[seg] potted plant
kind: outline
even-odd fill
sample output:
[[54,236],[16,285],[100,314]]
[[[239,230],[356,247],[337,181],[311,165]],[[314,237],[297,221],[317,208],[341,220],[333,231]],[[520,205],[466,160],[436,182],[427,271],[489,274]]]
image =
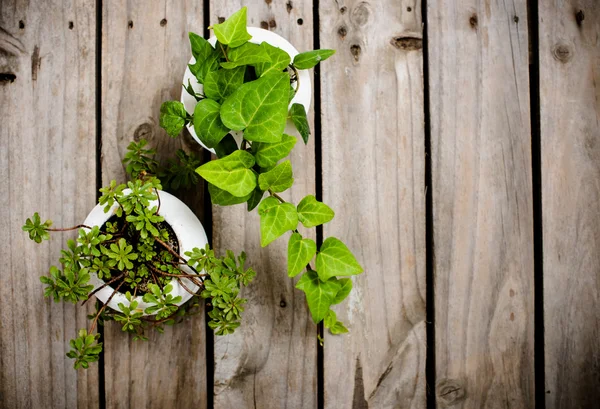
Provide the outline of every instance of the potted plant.
[[167,101],[161,105],[160,125],[174,138],[187,126],[200,144],[216,153],[217,159],[196,168],[197,173],[207,181],[212,203],[223,206],[246,203],[249,212],[256,208],[260,216],[260,238],[263,248],[289,231],[287,272],[290,277],[301,276],[295,286],[306,294],[308,306],[315,323],[322,322],[334,334],[348,332],[344,324],[338,321],[331,306],[345,300],[352,288],[352,280],[346,277],[361,274],[363,270],[351,252],[342,241],[334,237],[326,237],[319,249],[312,239],[303,237],[296,228],[300,222],[309,229],[331,221],[335,211],[311,195],[306,196],[296,205],[287,202],[278,194],[290,188],[294,181],[291,161],[285,159],[295,146],[297,138],[285,130],[289,119],[306,143],[310,135],[306,113],[310,100],[310,80],[306,71],[334,54],[334,50],[320,50],[298,53],[286,40],[265,30],[246,27],[246,8],[242,8],[222,23],[212,26],[215,37],[208,41],[190,32],[192,59],[184,80],[185,93],[180,101]]
[[77,240],[67,240],[67,248],[61,251],[60,263],[62,268],[51,266],[49,275],[41,277],[42,283],[46,284],[45,295],[57,301],[85,302],[95,295],[98,300],[95,314],[89,317],[92,321],[90,328],[80,330],[78,336],[70,341],[69,357],[75,359],[74,368],[87,368],[91,362],[97,361],[103,345],[98,342],[99,334],[93,334],[96,326],[110,320],[118,321],[124,331],[134,334],[134,339],[147,340],[146,330],[155,329],[162,333],[164,325],[172,325],[197,312],[200,305],[198,298],[207,299],[212,306],[209,325],[218,335],[231,333],[238,327],[245,300],[239,296],[240,287],[249,283],[255,275],[254,270],[244,268],[246,256],[243,252],[238,258],[229,250],[224,257],[217,257],[209,247],[205,232],[199,220],[187,206],[174,196],[162,190],[161,178],[167,186],[177,188],[198,181],[192,170],[200,161],[180,150],[177,154],[178,160],[170,160],[168,168],[160,169],[154,158],[155,150],[145,148],[147,141],[130,144],[124,162],[132,180],[122,185],[114,181],[100,190],[102,194],[97,205],[81,225],[68,228],[53,228],[50,219],[42,223],[37,211],[22,227],[36,243],[49,239],[50,232],[78,230]]

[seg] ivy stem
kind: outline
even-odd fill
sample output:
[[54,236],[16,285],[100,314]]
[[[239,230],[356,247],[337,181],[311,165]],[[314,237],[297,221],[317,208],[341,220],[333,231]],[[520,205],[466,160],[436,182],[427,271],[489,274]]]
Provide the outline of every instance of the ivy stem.
[[282,203],[286,203],[286,201],[278,195],[275,193],[270,189],[268,191],[271,196],[276,198],[277,199]]
[[221,48],[221,50],[222,50],[227,62],[229,62],[229,60],[225,49],[224,49],[222,44],[220,42],[219,44]]
[[95,294],[102,289],[121,278],[127,273],[125,272],[122,273],[122,274],[112,279],[101,286],[94,290],[89,294],[87,299],[83,301],[82,306]]
[[90,328],[89,334],[93,333],[97,323],[97,321],[99,317],[103,311],[107,306],[119,289],[124,283],[124,281],[122,281],[113,292],[106,302],[98,312],[92,323],[91,330]]
[[180,279],[178,279],[179,284],[189,293],[193,296],[197,295],[191,291],[186,285],[184,285],[183,281]]
[[289,67],[291,67],[295,74],[296,83],[297,85],[294,91],[294,96],[296,95],[300,87],[299,73],[296,67],[292,64],[290,64]]

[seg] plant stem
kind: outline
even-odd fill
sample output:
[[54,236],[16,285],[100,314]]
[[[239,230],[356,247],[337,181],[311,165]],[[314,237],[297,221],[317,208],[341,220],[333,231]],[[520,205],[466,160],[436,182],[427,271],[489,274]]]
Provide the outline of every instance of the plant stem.
[[53,232],[59,232],[70,231],[75,230],[81,228],[85,228],[90,230],[93,228],[92,227],[82,224],[72,227],[68,228],[48,228],[45,230]]
[[225,49],[224,49],[222,44],[220,42],[219,44],[221,48],[221,50],[222,50],[227,62],[229,62],[229,60]]
[[101,309],[99,311],[94,319],[89,333],[92,334],[96,326],[97,321],[100,315],[107,306],[119,289],[124,283],[125,282],[121,282],[113,292]]
[[126,273],[127,272],[123,272],[121,275],[114,278],[107,282],[101,286],[94,290],[89,294],[87,299],[83,301],[82,306],[95,294],[102,289],[119,279],[123,277]]
[[300,87],[299,73],[295,66],[292,64],[290,64],[289,67],[291,67],[295,74],[296,83],[297,85],[294,91],[294,96],[296,95]]
[[269,189],[268,191],[271,196],[276,198],[277,199],[282,203],[286,203],[286,201],[278,195],[271,190]]
[[157,216],[160,210],[161,204],[161,200],[157,189],[155,187],[154,189],[157,196],[158,203],[158,207],[156,212]]

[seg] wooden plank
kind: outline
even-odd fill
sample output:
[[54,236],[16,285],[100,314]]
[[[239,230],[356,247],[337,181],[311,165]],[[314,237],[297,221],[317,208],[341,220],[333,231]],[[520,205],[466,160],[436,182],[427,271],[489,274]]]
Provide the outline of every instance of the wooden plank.
[[[102,173],[103,185],[113,179],[124,180],[125,175],[121,160],[130,141],[144,138],[159,151],[162,160],[173,155],[176,149],[180,148],[202,154],[189,135],[172,140],[158,125],[160,104],[166,100],[179,99],[183,74],[189,57],[188,31],[203,31],[203,2],[167,0],[149,2],[124,0],[117,2],[104,2],[103,17],[102,62]],[[108,325],[105,331],[106,353],[106,408],[144,407],[149,408],[188,407],[203,408],[207,407],[205,325],[203,315],[199,314],[189,321],[165,329],[165,334],[152,333],[149,342],[134,341],[116,325]],[[202,220],[203,212],[203,187],[199,186],[196,190],[182,198]]]
[[[244,408],[299,408],[314,409],[317,405],[317,379],[316,328],[308,314],[304,294],[294,288],[296,280],[290,280],[286,275],[287,235],[262,250],[260,246],[259,220],[256,210],[249,214],[243,205],[231,207],[213,207],[213,238],[215,248],[220,252],[231,249],[237,252],[244,250],[248,253],[248,262],[257,272],[257,276],[243,295],[248,298],[241,326],[234,334],[224,337],[215,337],[215,409]],[[313,44],[312,15],[312,1],[306,0],[289,2],[277,1],[262,1],[213,0],[210,4],[210,24],[217,23],[220,17],[227,17],[244,5],[248,5],[248,26],[266,27],[289,40],[299,51],[311,50]],[[290,158],[293,166],[295,182],[293,188],[282,196],[296,204],[307,194],[315,194],[314,145],[312,141],[306,146],[299,141]]]
[[508,5],[492,2],[428,1],[429,68],[431,104],[433,215],[435,257],[435,276],[436,396],[439,407],[468,408],[532,408],[534,404],[533,239],[530,112],[528,58],[527,2],[515,2]]
[[600,345],[598,341],[600,334],[600,130],[600,50],[598,42],[600,35],[600,4],[594,0],[572,1],[541,2],[539,11],[540,39],[540,77],[543,241],[546,407],[551,409],[564,408],[596,408],[600,399]]
[[74,371],[72,361],[64,355],[69,351],[68,340],[76,337],[78,329],[89,326],[85,309],[45,299],[39,277],[46,274],[51,265],[57,265],[61,249],[68,238],[74,238],[76,233],[56,233],[49,242],[37,244],[29,240],[21,228],[26,218],[38,211],[43,219],[53,219],[55,226],[72,226],[81,222],[95,203],[95,34],[95,1],[89,0],[76,2],[55,0],[24,5],[19,1],[4,0],[0,4],[0,213],[0,237],[3,244],[0,248],[0,286],[2,293],[0,300],[0,408],[98,408],[98,368],[96,364],[87,370]]
[[339,336],[326,335],[324,352],[325,408],[425,408],[425,377],[425,165],[421,2],[416,0],[350,1],[321,2],[319,10],[321,48],[335,48],[338,52],[321,66],[323,198],[336,212],[336,219],[324,226],[324,237],[337,236],[354,252],[366,272],[354,279],[354,289],[348,300],[335,308],[339,319],[348,324],[351,333]]

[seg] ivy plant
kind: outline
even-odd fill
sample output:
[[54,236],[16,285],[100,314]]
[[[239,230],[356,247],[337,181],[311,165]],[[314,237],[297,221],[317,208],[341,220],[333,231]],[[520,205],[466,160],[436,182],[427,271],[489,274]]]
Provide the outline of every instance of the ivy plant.
[[[310,86],[299,82],[299,71],[312,68],[333,55],[336,51],[327,49],[304,52],[292,58],[283,50],[264,42],[260,45],[249,42],[252,38],[247,29],[246,7],[244,7],[224,21],[211,27],[216,38],[215,46],[197,34],[189,33],[191,52],[196,62],[188,67],[202,88],[202,92],[196,92],[189,82],[183,87],[198,101],[192,113],[186,112],[184,105],[177,101],[165,101],[161,108],[160,124],[170,136],[176,137],[186,125],[191,125],[201,142],[208,148],[214,148],[217,159],[196,167],[196,172],[208,183],[212,204],[224,206],[246,203],[249,212],[256,208],[260,218],[260,241],[263,248],[288,233],[288,274],[291,278],[301,275],[295,287],[306,294],[307,303],[315,323],[322,322],[334,335],[348,331],[338,319],[331,306],[342,302],[352,290],[352,282],[348,277],[363,273],[362,268],[349,248],[338,238],[328,236],[318,248],[314,240],[303,237],[297,229],[300,223],[307,228],[314,228],[332,220],[335,213],[329,206],[308,194],[297,205],[284,200],[279,194],[289,189],[294,183],[292,162],[285,159],[296,145],[296,137],[284,133],[288,120],[294,124],[305,144],[309,142],[310,130],[304,105],[290,102],[301,86]],[[235,287],[232,274],[221,265],[211,277],[203,293],[214,297],[211,326],[221,333],[232,331],[235,327],[226,323],[223,318],[236,317],[242,306],[222,293]],[[234,133],[242,133],[243,137],[240,144],[235,142]]]
[[[135,340],[147,340],[146,331],[153,328],[162,333],[164,325],[172,325],[201,310],[201,304],[208,303],[212,306],[209,325],[219,335],[232,333],[240,324],[245,299],[239,296],[241,287],[249,284],[255,274],[252,269],[243,267],[247,256],[243,253],[237,257],[230,251],[218,258],[210,248],[195,248],[183,256],[179,254],[179,243],[172,229],[161,215],[158,191],[162,188],[161,178],[168,181],[172,188],[190,188],[200,177],[193,171],[201,163],[195,156],[179,151],[176,159],[169,160],[163,169],[154,158],[156,151],[147,147],[147,140],[130,143],[123,162],[132,180],[122,184],[112,181],[100,191],[99,203],[105,213],[112,212],[112,216],[101,226],[78,225],[70,228],[53,228],[51,220],[42,221],[38,213],[27,219],[23,229],[35,243],[50,239],[50,233],[77,230],[77,240],[68,239],[59,259],[61,267],[51,266],[47,276],[41,276],[40,281],[46,286],[44,294],[57,302],[84,303],[98,291],[110,285],[114,290],[105,304],[98,303],[89,329],[79,329],[78,336],[70,341],[70,350],[66,356],[75,359],[74,368],[86,368],[98,359],[103,347],[98,334],[93,334],[96,326],[112,320],[119,323],[123,331],[133,334]],[[173,295],[173,279],[192,295],[190,300],[180,306],[183,297]],[[118,303],[119,310],[106,309],[107,305],[118,291],[125,294],[128,304]],[[89,281],[94,273],[104,284],[96,288]],[[190,291],[189,284],[190,280],[198,287],[198,291]],[[140,297],[148,305],[144,310],[139,307]]]

